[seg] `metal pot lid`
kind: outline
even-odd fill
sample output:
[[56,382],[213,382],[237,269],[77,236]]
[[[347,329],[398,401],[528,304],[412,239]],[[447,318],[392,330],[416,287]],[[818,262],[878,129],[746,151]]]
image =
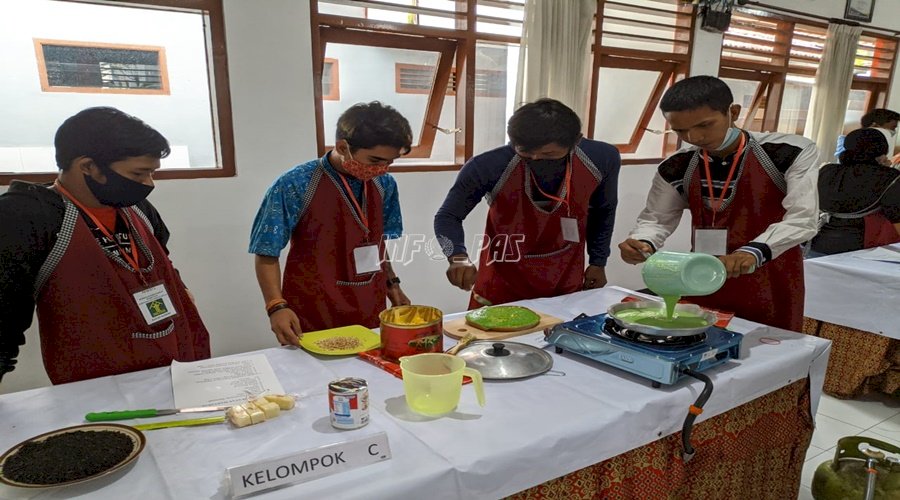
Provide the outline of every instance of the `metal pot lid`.
[[478,370],[484,379],[515,379],[528,377],[544,373],[552,368],[553,359],[546,351],[523,343],[482,340],[472,342],[458,352],[457,356],[464,359],[468,367]]

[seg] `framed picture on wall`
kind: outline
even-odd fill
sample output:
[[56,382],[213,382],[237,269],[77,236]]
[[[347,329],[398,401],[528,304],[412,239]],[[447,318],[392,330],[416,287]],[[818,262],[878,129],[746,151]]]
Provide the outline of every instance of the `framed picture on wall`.
[[872,20],[875,0],[846,0],[846,4],[844,16],[845,19],[864,22],[871,22]]

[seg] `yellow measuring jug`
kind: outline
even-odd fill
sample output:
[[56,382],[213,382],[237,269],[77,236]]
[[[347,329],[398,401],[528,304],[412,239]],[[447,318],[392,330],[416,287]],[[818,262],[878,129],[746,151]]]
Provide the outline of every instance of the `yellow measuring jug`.
[[426,353],[400,358],[405,395],[408,406],[414,411],[423,415],[434,416],[445,414],[454,410],[457,406],[460,398],[463,376],[469,376],[473,382],[479,404],[484,407],[485,401],[482,377],[479,371],[467,367],[463,359],[452,355],[440,353]]

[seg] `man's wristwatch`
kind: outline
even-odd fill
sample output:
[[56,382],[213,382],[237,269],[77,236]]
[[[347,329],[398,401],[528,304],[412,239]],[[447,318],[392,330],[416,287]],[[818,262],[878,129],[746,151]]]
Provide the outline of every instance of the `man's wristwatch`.
[[393,286],[401,283],[401,281],[398,277],[394,277],[392,278],[388,278],[386,284],[387,284],[387,288],[392,288]]

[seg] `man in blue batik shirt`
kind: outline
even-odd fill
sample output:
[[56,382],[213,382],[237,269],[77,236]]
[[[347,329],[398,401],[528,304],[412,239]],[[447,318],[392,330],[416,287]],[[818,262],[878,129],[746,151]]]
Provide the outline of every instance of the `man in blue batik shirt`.
[[[398,238],[403,231],[396,181],[387,173],[390,163],[411,150],[412,134],[408,121],[393,108],[377,102],[353,105],[338,119],[335,148],[323,157],[297,166],[280,176],[267,191],[253,225],[249,252],[255,254],[255,268],[272,330],[283,345],[296,345],[303,332],[357,324],[372,328],[379,325],[378,315],[386,306],[386,298],[393,306],[410,304],[389,261],[385,257],[384,239]],[[279,256],[289,242],[290,246],[282,280]]]

